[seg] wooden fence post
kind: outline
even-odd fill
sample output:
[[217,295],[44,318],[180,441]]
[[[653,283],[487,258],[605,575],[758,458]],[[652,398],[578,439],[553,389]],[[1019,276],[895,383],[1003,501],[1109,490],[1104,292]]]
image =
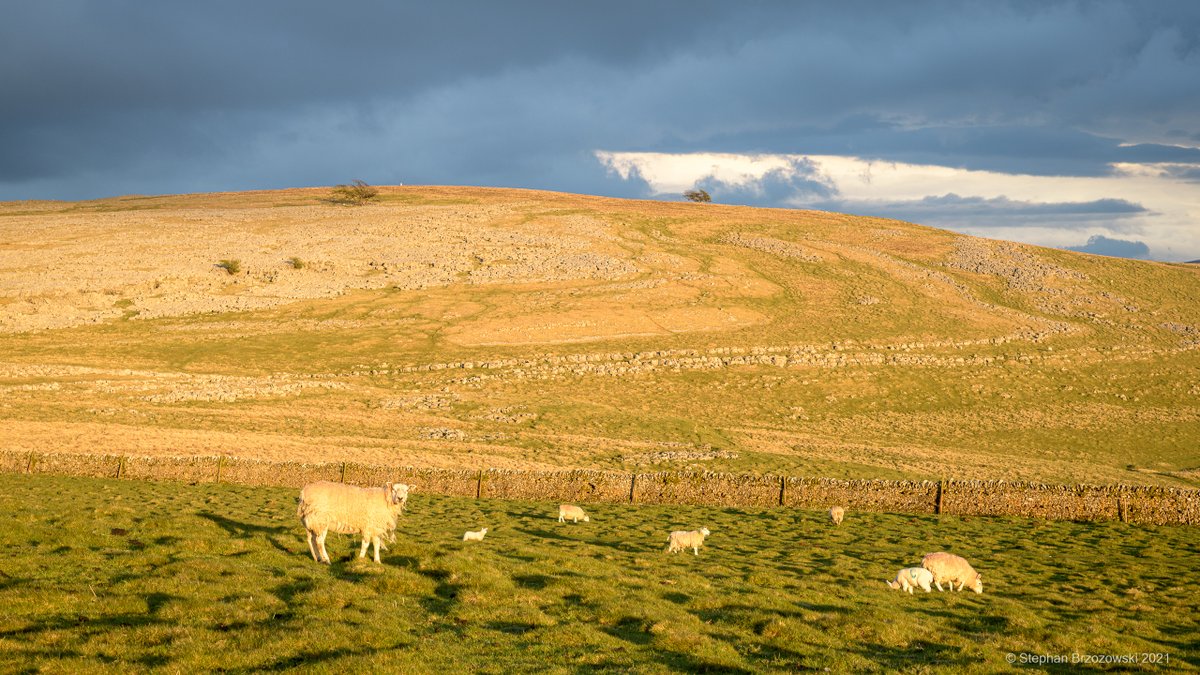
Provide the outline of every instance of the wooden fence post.
[[629,500],[631,504],[635,502],[635,497],[636,473],[631,473],[630,477],[631,477],[630,485]]
[[482,489],[483,471],[484,470],[480,469],[477,475],[477,485],[476,498],[477,500],[481,498]]
[[1128,502],[1118,493],[1117,502],[1117,507],[1119,520],[1123,523],[1128,523]]
[[220,455],[218,459],[217,469],[216,484],[221,482],[222,473],[225,457]]
[[941,515],[943,509],[943,500],[945,480],[946,479],[938,480],[935,502],[935,514]]
[[346,475],[347,463],[345,462],[341,462],[340,482],[344,484],[346,481]]
[[126,460],[126,456],[120,456],[118,464],[116,478],[118,479],[122,478],[125,470]]
[[779,506],[784,506],[785,500],[786,476],[781,476],[780,479]]
[[35,460],[35,453],[31,451],[28,457],[26,469],[26,473],[28,474],[32,473]]

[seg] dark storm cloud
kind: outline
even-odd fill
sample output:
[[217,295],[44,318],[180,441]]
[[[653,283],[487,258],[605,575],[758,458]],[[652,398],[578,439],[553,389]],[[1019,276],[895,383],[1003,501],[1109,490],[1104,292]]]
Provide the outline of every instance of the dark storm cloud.
[[62,0],[8,6],[0,30],[0,198],[100,196],[113,193],[240,189],[343,182],[355,176],[377,181],[506,185],[628,195],[644,189],[615,178],[594,160],[596,149],[851,154],[868,158],[1035,174],[1101,175],[1111,162],[1173,162],[1184,172],[1200,166],[1195,140],[1200,130],[1200,4],[1187,2],[828,3],[640,2],[477,2],[434,3],[277,1],[184,3]]
[[1101,235],[1090,236],[1085,246],[1065,247],[1069,250],[1108,256],[1138,259],[1146,259],[1150,257],[1150,248],[1143,242],[1118,239],[1105,237]]
[[[1171,162],[1190,163],[1200,167],[1200,149],[1166,144],[1146,143],[1125,146],[1120,140],[1074,129],[1031,126],[944,126],[910,129],[877,120],[851,119],[831,128],[809,127],[715,138],[712,149],[727,152],[772,152],[855,156],[916,164],[930,164],[999,172],[1038,175],[1100,176],[1114,173],[1110,164],[1120,162],[1147,163]],[[662,149],[680,151],[679,146]]]
[[1066,229],[1080,229],[1093,226],[1099,222],[1113,227],[1122,219],[1149,213],[1143,206],[1120,199],[1105,199],[1082,202],[1031,202],[1001,198],[963,197],[952,193],[915,200],[881,201],[864,202],[834,199],[807,203],[810,208],[900,219],[919,223],[952,227],[969,225],[975,228],[1004,227],[1052,227]]

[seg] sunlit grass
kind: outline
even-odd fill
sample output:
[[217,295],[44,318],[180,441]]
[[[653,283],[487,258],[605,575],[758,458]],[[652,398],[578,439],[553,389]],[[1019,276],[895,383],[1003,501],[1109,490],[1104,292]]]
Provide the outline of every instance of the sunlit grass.
[[[1062,654],[1167,653],[1173,669],[1200,666],[1200,625],[1195,588],[1200,579],[1200,538],[1194,528],[988,518],[920,517],[850,512],[840,528],[814,512],[588,504],[592,523],[559,524],[554,504],[414,496],[383,566],[351,560],[357,542],[331,534],[332,567],[312,562],[294,514],[296,490],[5,475],[0,476],[0,543],[6,552],[0,566],[0,671],[125,671],[150,667],[172,672],[275,670],[299,666],[321,672],[384,671],[573,672],[598,668],[641,672],[686,671],[913,670],[992,672],[1004,668],[1005,653]],[[984,575],[985,594],[900,594],[882,583],[932,550],[950,550],[968,557]],[[713,532],[699,556],[664,554],[668,531],[705,525]],[[462,531],[490,527],[484,543],[463,544]]]

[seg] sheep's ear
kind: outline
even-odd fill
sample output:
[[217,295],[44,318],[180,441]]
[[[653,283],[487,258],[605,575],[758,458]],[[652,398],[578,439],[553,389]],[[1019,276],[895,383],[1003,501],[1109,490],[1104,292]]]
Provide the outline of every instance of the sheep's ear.
[[388,502],[394,504],[395,502],[395,494],[393,488],[394,483],[388,482],[385,486],[387,497]]

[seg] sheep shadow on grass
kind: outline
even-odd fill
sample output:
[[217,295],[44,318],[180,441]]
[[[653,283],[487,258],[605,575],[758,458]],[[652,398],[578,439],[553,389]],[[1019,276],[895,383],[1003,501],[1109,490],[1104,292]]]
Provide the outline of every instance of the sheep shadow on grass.
[[283,534],[295,529],[285,526],[266,526],[243,522],[231,519],[221,515],[201,510],[197,515],[214,523],[228,534],[238,538],[250,538],[261,535]]

